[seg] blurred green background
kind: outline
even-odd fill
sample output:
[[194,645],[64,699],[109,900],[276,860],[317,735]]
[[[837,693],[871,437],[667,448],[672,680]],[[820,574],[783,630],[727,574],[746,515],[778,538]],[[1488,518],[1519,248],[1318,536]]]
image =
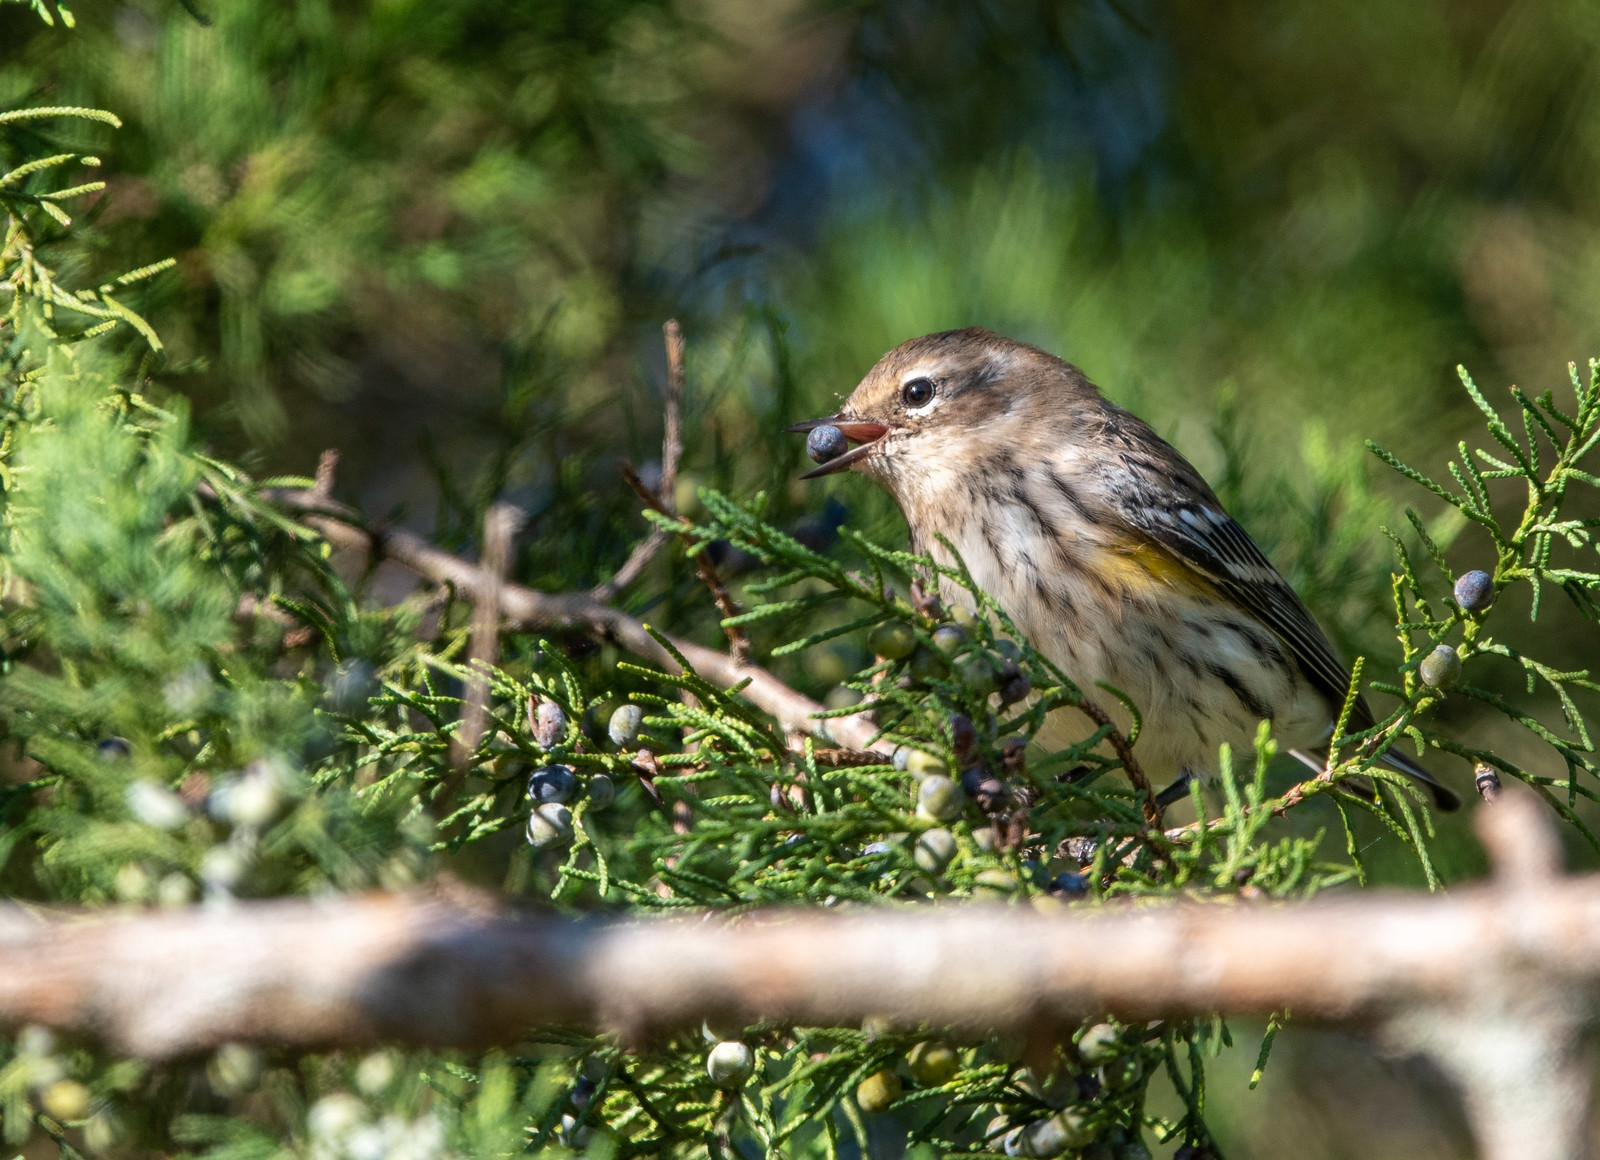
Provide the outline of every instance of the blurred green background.
[[[1062,353],[1194,458],[1350,652],[1394,652],[1386,630],[1388,550],[1376,528],[1422,497],[1381,474],[1360,447],[1369,436],[1431,473],[1479,424],[1452,371],[1464,362],[1498,402],[1511,381],[1540,393],[1600,347],[1600,91],[1593,78],[1600,9],[1582,3],[1418,0],[1414,3],[969,0],[554,0],[494,4],[455,0],[195,0],[200,18],[169,0],[82,5],[73,34],[0,1],[0,106],[89,103],[119,113],[124,130],[69,129],[103,152],[108,187],[52,261],[76,285],[172,254],[179,264],[138,302],[168,343],[158,383],[191,398],[215,448],[263,471],[310,472],[324,447],[341,449],[340,493],[471,551],[485,506],[503,496],[530,512],[517,571],[530,584],[585,588],[609,576],[645,527],[615,465],[659,456],[663,318],[681,317],[690,338],[687,469],[692,482],[772,495],[774,517],[820,537],[842,519],[888,539],[904,535],[890,504],[857,479],[795,487],[802,449],[781,427],[831,409],[884,350],[921,332],[980,323]],[[1239,1156],[1350,1156],[1462,1154],[1463,1135],[1438,1082],[1335,1038],[1285,1035],[1285,1062],[1253,1096],[1241,1090],[1253,1057],[1217,1083],[1218,1121]],[[661,622],[707,617],[689,571],[663,562],[665,582],[629,599]],[[1551,602],[1531,638],[1552,664],[1589,664],[1574,616]],[[1479,872],[1482,858],[1457,822],[1441,866],[1454,879]],[[1517,758],[1521,741],[1464,713],[1452,726]],[[820,696],[838,676],[824,659],[786,674]],[[1487,545],[1466,532],[1450,549],[1457,567],[1488,566]],[[1369,1116],[1388,1125],[1380,1139],[1357,1128]],[[1442,537],[1459,530],[1419,503]],[[1440,771],[1465,788],[1463,764]]]

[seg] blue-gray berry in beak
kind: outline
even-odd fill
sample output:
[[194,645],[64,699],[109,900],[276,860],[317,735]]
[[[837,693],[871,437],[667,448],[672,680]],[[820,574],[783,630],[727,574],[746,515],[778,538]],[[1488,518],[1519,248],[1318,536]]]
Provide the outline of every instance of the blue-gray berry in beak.
[[[811,479],[846,470],[870,454],[877,443],[890,429],[882,423],[853,420],[842,415],[835,416],[798,423],[786,428],[786,433],[817,432],[827,428],[834,429],[848,441],[860,444],[852,450],[842,451],[822,462],[821,466],[801,476],[802,479]],[[814,460],[819,458],[808,436],[808,452]],[[831,443],[833,436],[822,436]]]
[[812,429],[808,435],[806,443],[807,454],[817,465],[825,464],[846,453],[848,449],[848,440],[839,428],[830,424],[825,424]]

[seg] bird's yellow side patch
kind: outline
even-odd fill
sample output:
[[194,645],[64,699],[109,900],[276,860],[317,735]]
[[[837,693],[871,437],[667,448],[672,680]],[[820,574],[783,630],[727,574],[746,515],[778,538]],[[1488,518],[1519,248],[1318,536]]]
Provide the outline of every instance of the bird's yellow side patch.
[[1111,577],[1133,596],[1160,589],[1207,593],[1213,587],[1209,580],[1166,550],[1149,541],[1125,540],[1114,545],[1106,555],[1105,563]]

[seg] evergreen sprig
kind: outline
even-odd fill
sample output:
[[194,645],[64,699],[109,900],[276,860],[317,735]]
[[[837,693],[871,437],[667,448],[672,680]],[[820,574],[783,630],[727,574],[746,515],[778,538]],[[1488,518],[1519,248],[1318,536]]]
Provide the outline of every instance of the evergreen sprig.
[[[1573,669],[1543,662],[1487,631],[1491,610],[1516,585],[1530,588],[1529,621],[1539,620],[1547,586],[1558,586],[1584,621],[1599,623],[1600,571],[1586,570],[1582,562],[1595,548],[1596,518],[1563,516],[1573,501],[1573,485],[1600,486],[1592,459],[1600,438],[1600,362],[1590,360],[1586,379],[1569,363],[1573,402],[1570,414],[1557,404],[1553,390],[1533,399],[1517,387],[1509,388],[1521,429],[1520,435],[1498,414],[1464,368],[1457,369],[1463,387],[1483,415],[1488,433],[1505,454],[1461,444],[1447,468],[1457,487],[1442,484],[1371,442],[1367,446],[1393,469],[1442,500],[1485,534],[1492,548],[1491,587],[1474,607],[1464,607],[1457,594],[1459,578],[1415,511],[1405,512],[1432,569],[1419,569],[1406,544],[1389,530],[1401,566],[1393,581],[1397,631],[1404,658],[1397,683],[1373,684],[1403,700],[1373,738],[1410,736],[1420,755],[1428,746],[1461,756],[1530,784],[1599,851],[1600,841],[1575,812],[1578,797],[1597,797],[1595,749],[1580,700],[1600,690],[1588,668]],[[1426,719],[1452,692],[1488,707],[1557,758],[1564,778],[1538,772],[1533,761],[1513,761],[1502,751],[1465,745],[1426,726]],[[1492,483],[1520,480],[1526,494],[1513,519],[1506,518],[1490,493]],[[1461,663],[1461,677],[1429,684],[1423,661],[1444,649]],[[1523,685],[1525,701],[1520,704],[1491,684]],[[1437,609],[1428,592],[1441,580],[1448,590]],[[1546,724],[1544,710],[1552,698],[1562,724]],[[1505,668],[1489,657],[1514,664],[1521,680],[1505,681]],[[1541,686],[1549,696],[1535,699]]]

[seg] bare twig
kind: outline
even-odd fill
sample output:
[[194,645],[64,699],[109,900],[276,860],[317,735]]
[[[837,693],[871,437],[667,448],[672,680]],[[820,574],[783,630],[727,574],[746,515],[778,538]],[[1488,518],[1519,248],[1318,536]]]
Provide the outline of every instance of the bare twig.
[[818,766],[833,768],[845,768],[878,765],[884,764],[888,755],[877,751],[842,748],[818,748],[813,751],[813,758]]
[[[681,426],[681,403],[685,382],[683,365],[684,341],[680,326],[675,319],[666,321],[663,328],[668,368],[668,376],[664,407],[664,429],[661,477],[659,491],[662,506],[658,509],[674,515],[674,500],[678,470],[683,448]],[[608,602],[635,580],[671,537],[667,530],[657,528],[637,546],[612,578],[590,590],[595,599]]]
[[[304,522],[336,546],[389,559],[436,583],[448,584],[472,599],[493,581],[479,566],[453,555],[400,528],[368,528],[354,509],[319,499],[313,492],[285,490],[267,493],[263,496],[306,514]],[[776,719],[785,730],[798,730],[846,747],[890,752],[892,747],[876,739],[877,731],[869,712],[820,721],[813,715],[825,711],[822,705],[792,689],[764,669],[687,640],[668,636],[667,640],[704,679],[728,689],[748,680],[740,695]],[[675,671],[678,663],[641,621],[583,592],[550,593],[506,583],[500,593],[500,608],[508,624],[526,630],[576,628],[611,641],[630,652]]]
[[[725,620],[738,616],[741,610],[729,592],[706,552],[702,551],[694,556],[700,577],[710,592],[719,611]],[[670,509],[639,477],[630,464],[625,461],[620,465],[625,480],[646,505],[667,517],[673,515]],[[748,638],[740,626],[724,624],[724,629],[730,645],[730,651],[736,662],[741,664],[748,663],[750,645]],[[686,519],[678,517],[680,526],[683,530],[679,533],[686,543],[690,542],[687,531],[690,526]]]
[[670,319],[662,326],[668,366],[668,378],[664,414],[664,442],[662,472],[659,490],[670,512],[675,510],[675,492],[679,463],[682,451],[681,402],[685,386],[684,357],[684,336],[676,319]]
[[[1575,1160],[1589,1091],[1581,1043],[1600,989],[1600,877],[1507,881],[1504,867],[1495,882],[1445,895],[1338,896],[1292,905],[1171,904],[1075,909],[1051,917],[1013,908],[964,907],[844,913],[790,911],[738,918],[585,923],[511,912],[481,896],[429,894],[243,904],[228,910],[46,921],[18,910],[0,913],[0,1027],[37,1023],[101,1037],[122,1051],[161,1059],[243,1039],[307,1048],[389,1042],[473,1048],[523,1039],[536,1024],[605,1027],[632,1038],[702,1022],[742,1025],[766,1019],[809,1026],[853,1025],[869,1015],[975,1032],[1065,1024],[1108,1013],[1128,1022],[1211,1013],[1263,1014],[1292,1008],[1297,1018],[1377,1027],[1401,1045],[1435,1054],[1465,1088],[1469,1113],[1490,1160]],[[1492,853],[1552,840],[1535,803],[1524,811],[1481,808],[1479,822]]]
[[1154,836],[1160,837],[1163,823],[1162,812],[1151,783],[1133,754],[1131,746],[1124,735],[1115,726],[1110,716],[1093,701],[1083,696],[1075,706],[1099,726],[1110,727],[1107,738],[1134,787],[1143,795],[1142,812],[1146,823]]
[[[488,669],[497,661],[501,626],[501,597],[509,567],[512,541],[523,520],[523,513],[512,505],[497,503],[490,507],[484,518],[481,561],[484,583],[475,597],[469,652],[469,666],[474,670],[467,682],[460,724],[452,745],[452,762],[459,777],[477,748],[487,721],[489,690]],[[453,795],[455,778],[445,788],[441,804],[446,804]]]
[[340,456],[338,449],[329,448],[321,451],[314,479],[313,493],[326,499],[331,498],[335,484]]

